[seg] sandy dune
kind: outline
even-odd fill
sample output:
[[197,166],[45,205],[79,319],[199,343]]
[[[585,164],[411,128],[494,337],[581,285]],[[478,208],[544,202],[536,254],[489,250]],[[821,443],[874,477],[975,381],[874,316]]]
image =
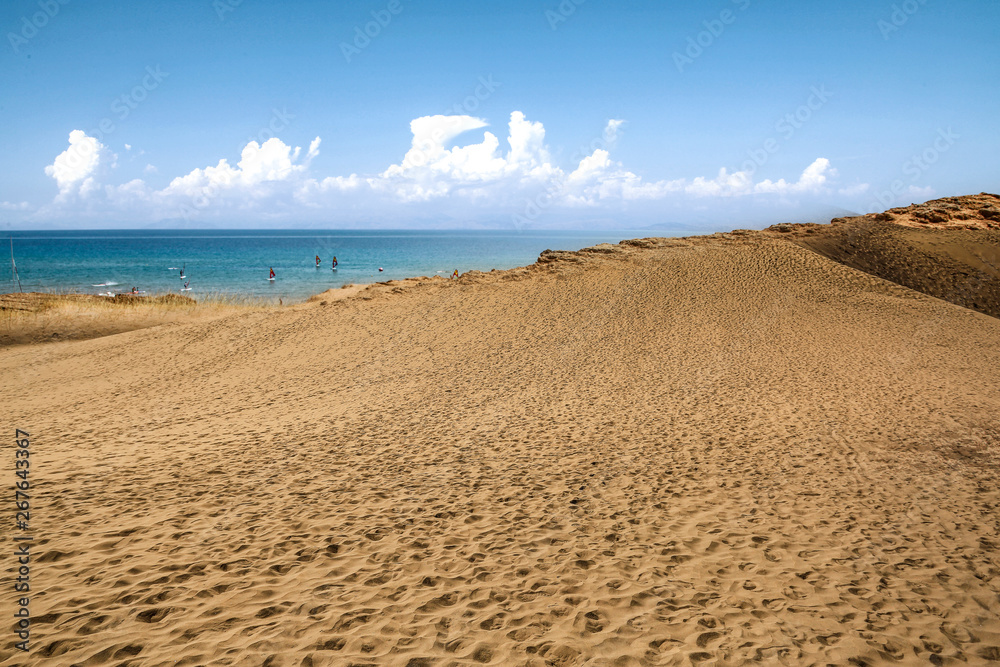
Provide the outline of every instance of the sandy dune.
[[[548,253],[532,268],[446,280],[373,286],[350,299],[136,331],[100,339],[1,349],[3,422],[33,434],[34,532],[32,653],[15,652],[10,631],[0,643],[0,665],[736,665],[751,661],[780,665],[979,664],[1000,661],[1000,389],[1000,321],[853,270],[780,238],[720,235],[713,238],[638,242],[575,254]],[[10,558],[4,562],[2,614],[12,606]]]
[[848,266],[961,306],[1000,318],[1000,196],[985,193],[978,195],[947,198],[867,216],[834,219],[829,225],[807,224],[787,224],[771,226],[763,235],[783,237]]

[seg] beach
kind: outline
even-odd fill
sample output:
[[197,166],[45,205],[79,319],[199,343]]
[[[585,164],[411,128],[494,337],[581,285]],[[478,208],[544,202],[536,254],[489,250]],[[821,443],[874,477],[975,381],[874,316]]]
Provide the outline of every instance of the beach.
[[[1000,320],[847,265],[808,247],[806,228],[671,239],[638,239],[571,252],[547,251],[529,268],[388,282],[283,308],[257,309],[81,340],[0,348],[5,429],[9,432],[5,485],[14,481],[14,428],[31,433],[31,529],[30,652],[18,651],[13,629],[0,639],[0,665],[741,665],[991,664],[1000,661]],[[4,563],[1,608],[9,620],[16,606],[11,556]]]

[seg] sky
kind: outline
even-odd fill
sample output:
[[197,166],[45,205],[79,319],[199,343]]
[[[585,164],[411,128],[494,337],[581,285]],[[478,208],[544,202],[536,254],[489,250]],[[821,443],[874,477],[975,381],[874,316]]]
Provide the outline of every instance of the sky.
[[243,227],[630,228],[661,225],[719,229],[808,220],[824,222],[845,212],[870,212],[944,196],[1000,191],[1000,40],[1000,4],[993,0],[845,0],[837,3],[743,0],[692,2],[573,0],[365,0],[356,2],[235,0],[112,1],[108,0],[6,0],[0,17],[0,228]]

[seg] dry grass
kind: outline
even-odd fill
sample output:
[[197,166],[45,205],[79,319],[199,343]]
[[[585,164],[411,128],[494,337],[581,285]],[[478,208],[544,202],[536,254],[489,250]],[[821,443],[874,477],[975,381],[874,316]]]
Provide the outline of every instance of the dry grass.
[[171,294],[134,298],[127,294],[114,298],[75,294],[41,293],[0,295],[0,346],[96,338],[166,324],[177,324],[212,319],[237,312],[274,308],[275,304],[265,299],[224,293],[213,293],[196,300]]

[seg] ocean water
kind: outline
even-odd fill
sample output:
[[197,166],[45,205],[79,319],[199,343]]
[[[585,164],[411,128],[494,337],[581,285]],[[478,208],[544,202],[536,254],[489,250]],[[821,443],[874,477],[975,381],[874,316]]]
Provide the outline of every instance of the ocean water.
[[[104,230],[96,231],[17,231],[10,234],[22,291],[90,293],[129,292],[135,287],[148,294],[179,293],[185,281],[190,283],[189,297],[228,294],[297,302],[330,288],[418,276],[449,275],[454,271],[505,269],[532,264],[544,249],[575,250],[600,243],[651,235],[648,231],[569,232],[511,231],[225,230]],[[10,240],[5,238],[0,251],[0,275],[6,274],[3,291],[16,291],[9,260]],[[334,255],[338,261],[337,271],[330,269]],[[277,280],[267,281],[272,266]],[[315,263],[316,254],[322,259],[318,269]]]

